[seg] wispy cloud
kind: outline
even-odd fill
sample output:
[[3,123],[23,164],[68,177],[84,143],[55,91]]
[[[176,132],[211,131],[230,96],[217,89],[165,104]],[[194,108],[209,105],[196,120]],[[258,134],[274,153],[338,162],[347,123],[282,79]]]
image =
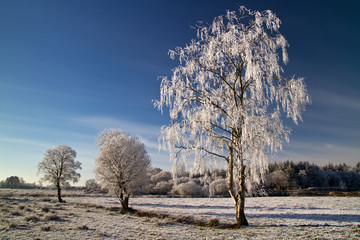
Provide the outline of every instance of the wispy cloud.
[[26,139],[16,138],[0,138],[0,141],[3,142],[15,144],[29,145],[38,147],[43,148],[50,147],[48,146],[52,144],[47,142],[48,143],[43,142],[30,140]]
[[279,151],[278,155],[274,157],[274,160],[285,160],[287,159],[297,161],[306,161],[313,162],[319,164],[327,164],[328,162],[337,163],[345,163],[353,166],[360,161],[360,149],[356,147],[341,145],[337,143],[324,142],[312,141],[294,141],[289,145],[284,147],[284,151]]
[[350,89],[348,92],[340,94],[339,92],[330,91],[322,89],[313,89],[313,104],[318,104],[324,106],[328,106],[332,109],[340,108],[338,109],[342,110],[346,109],[351,110],[354,114],[355,112],[360,113],[360,99],[357,91],[356,93]]
[[88,117],[84,117],[74,118],[71,120],[77,123],[83,125],[81,126],[86,126],[95,130],[99,132],[105,129],[114,128],[118,128],[126,132],[131,135],[139,137],[143,142],[147,148],[157,149],[158,145],[157,140],[160,133],[160,126],[153,125],[149,124],[136,122],[132,122],[121,119],[111,117],[95,116],[96,117],[92,116]]

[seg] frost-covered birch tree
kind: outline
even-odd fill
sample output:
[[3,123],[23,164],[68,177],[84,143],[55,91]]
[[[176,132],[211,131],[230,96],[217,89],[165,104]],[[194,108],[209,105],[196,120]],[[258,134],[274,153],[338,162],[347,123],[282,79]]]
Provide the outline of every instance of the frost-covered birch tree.
[[80,161],[75,161],[76,155],[76,151],[70,147],[65,145],[60,145],[52,149],[48,149],[45,153],[43,160],[38,164],[38,173],[43,173],[43,178],[39,181],[47,181],[53,184],[57,189],[58,202],[63,202],[61,194],[62,187],[69,183],[67,181],[77,182],[81,175],[77,171],[78,169],[82,170]]
[[122,206],[122,213],[126,213],[129,209],[128,205],[130,196],[136,189],[145,185],[147,168],[150,166],[150,158],[146,151],[143,143],[141,143],[140,139],[136,137],[131,137],[121,130],[113,129],[109,129],[100,133],[97,140],[97,144],[100,150],[96,159],[95,160],[96,165],[95,170],[96,176],[104,187],[108,188],[119,200]]
[[199,23],[197,27],[197,37],[184,47],[179,47],[169,51],[171,59],[178,57],[180,65],[173,69],[171,78],[161,76],[160,99],[154,102],[155,106],[162,111],[164,107],[168,107],[171,120],[171,125],[162,127],[160,139],[161,146],[169,151],[175,163],[180,159],[186,160],[190,155],[195,157],[194,164],[198,166],[205,166],[205,159],[223,159],[227,164],[227,186],[235,205],[237,224],[242,225],[249,225],[244,213],[245,195],[246,188],[251,188],[251,183],[261,181],[266,173],[268,155],[275,152],[282,147],[282,143],[289,140],[290,129],[283,124],[282,114],[291,119],[296,124],[302,119],[300,115],[310,101],[303,78],[287,78],[283,76],[283,70],[282,66],[288,62],[287,50],[288,44],[284,36],[279,33],[280,21],[273,12],[269,10],[261,12],[240,7],[238,12],[228,10],[224,16],[216,17],[211,24],[205,24]]

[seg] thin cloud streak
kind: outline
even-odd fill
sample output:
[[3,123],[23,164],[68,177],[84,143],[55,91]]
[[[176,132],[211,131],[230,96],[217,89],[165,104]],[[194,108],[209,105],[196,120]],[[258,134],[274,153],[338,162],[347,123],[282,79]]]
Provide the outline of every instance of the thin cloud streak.
[[30,140],[18,138],[0,138],[0,141],[8,143],[12,143],[25,145],[29,145],[38,147],[42,148],[46,148],[54,144],[42,142]]
[[158,126],[147,124],[127,121],[120,119],[109,117],[81,117],[71,119],[78,124],[84,125],[100,132],[105,129],[114,128],[118,128],[122,130],[131,135],[136,136],[140,138],[147,148],[158,149],[158,144],[157,140],[160,133],[160,127]]
[[330,162],[335,163],[345,163],[354,167],[356,163],[360,161],[360,149],[356,147],[352,147],[326,142],[319,143],[318,141],[311,141],[305,142],[299,141],[295,141],[286,146],[284,146],[284,150],[278,152],[278,154],[272,158],[272,160],[281,161],[285,160],[302,161],[307,161],[315,163],[322,165],[326,164]]
[[340,110],[345,109],[351,110],[354,112],[360,113],[360,99],[359,97],[355,97],[357,93],[341,94],[325,90],[319,89],[314,89],[313,98],[317,99],[316,100],[314,104],[318,103],[323,106],[329,106],[333,108],[336,107],[340,109]]
[[81,117],[77,118],[70,119],[79,124],[86,125],[91,128],[98,130],[113,128],[119,128],[128,133],[134,135],[138,136],[142,136],[157,137],[160,132],[160,127],[148,124],[132,122],[110,117]]

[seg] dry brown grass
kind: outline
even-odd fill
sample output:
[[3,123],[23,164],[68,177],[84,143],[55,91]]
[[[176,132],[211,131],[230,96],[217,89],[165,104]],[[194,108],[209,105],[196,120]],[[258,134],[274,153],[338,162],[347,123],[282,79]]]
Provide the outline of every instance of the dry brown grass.
[[177,223],[193,225],[204,227],[217,227],[221,226],[219,220],[215,218],[210,220],[209,222],[206,222],[202,220],[197,220],[192,217],[193,216],[183,215],[171,215],[162,213],[158,213],[149,211],[136,211],[135,216],[140,217],[154,218],[158,219],[167,220],[164,224],[168,224]]
[[56,215],[49,215],[45,216],[44,220],[49,221],[58,221],[62,220],[60,216]]
[[19,227],[18,226],[18,224],[13,222],[11,222],[10,224],[9,222],[8,228],[11,229]]
[[51,226],[42,226],[40,227],[41,231],[51,231]]
[[30,215],[32,216],[27,216],[23,219],[28,222],[32,221],[33,222],[40,221],[39,217],[35,215]]
[[76,230],[89,230],[89,227],[85,225],[84,225],[77,227]]
[[13,216],[22,216],[22,214],[18,211],[12,211],[11,214]]

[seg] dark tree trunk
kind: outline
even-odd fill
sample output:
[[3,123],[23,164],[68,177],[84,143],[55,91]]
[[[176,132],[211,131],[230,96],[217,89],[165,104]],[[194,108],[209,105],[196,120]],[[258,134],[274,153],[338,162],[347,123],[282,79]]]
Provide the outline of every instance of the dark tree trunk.
[[57,188],[57,192],[58,200],[59,202],[63,202],[61,195],[61,187],[58,183]]
[[127,213],[129,210],[129,205],[128,207],[129,201],[129,197],[127,196],[123,197],[120,199],[120,200],[122,207],[122,209],[120,213],[123,214]]
[[236,216],[237,224],[240,226],[247,226],[249,225],[247,220],[245,216],[244,210],[245,200],[245,192],[239,196],[238,199],[237,203],[235,205],[236,212]]
[[[235,204],[235,208],[237,224],[239,227],[242,226],[248,226],[248,222],[245,216],[244,210],[245,204],[245,166],[243,165],[239,173],[239,179],[238,177],[239,183],[239,189],[236,193],[234,190],[234,184],[235,186],[234,177],[234,157],[233,148],[229,146],[229,152],[228,173],[228,185],[227,183],[228,190]],[[242,161],[238,161],[241,162],[242,164]]]
[[243,164],[241,168],[240,167],[239,180],[239,190],[236,203],[235,205],[236,211],[236,216],[237,222],[239,226],[247,226],[249,225],[244,213],[245,205],[245,189],[246,191],[245,182],[245,167]]

